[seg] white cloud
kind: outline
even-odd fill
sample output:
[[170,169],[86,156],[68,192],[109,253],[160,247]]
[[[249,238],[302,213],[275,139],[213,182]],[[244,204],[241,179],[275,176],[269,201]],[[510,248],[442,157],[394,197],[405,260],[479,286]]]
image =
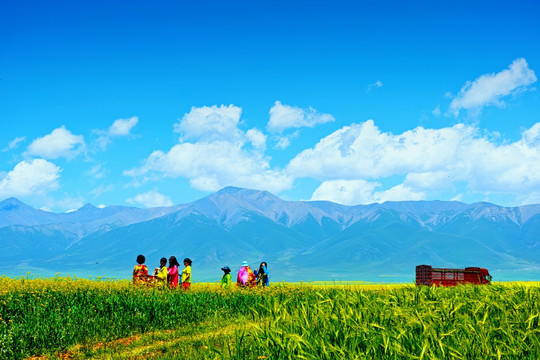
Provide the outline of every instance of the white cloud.
[[155,190],[153,190],[148,192],[139,194],[132,198],[127,199],[126,202],[132,204],[139,204],[144,206],[148,208],[155,207],[163,207],[172,206],[173,204],[169,197],[162,194]]
[[180,143],[172,147],[168,152],[154,151],[145,161],[141,167],[124,171],[124,175],[134,177],[141,177],[145,180],[161,176],[170,177],[183,177],[188,178],[193,188],[204,191],[215,191],[229,185],[274,191],[278,192],[291,187],[293,179],[281,171],[271,169],[269,159],[263,155],[266,144],[266,136],[257,129],[251,129],[245,132],[238,128],[240,121],[241,109],[232,105],[228,106],[222,106],[194,108],[175,125],[175,131],[180,132]]
[[156,172],[168,177],[184,177],[189,178],[192,186],[198,190],[207,191],[216,191],[223,187],[230,185],[253,188],[263,189],[271,191],[280,191],[291,186],[293,180],[278,171],[271,170],[268,160],[259,153],[248,151],[238,144],[225,141],[217,141],[209,143],[184,143],[175,145],[168,153],[154,151],[148,158],[142,167],[124,172],[127,176],[140,176],[152,172]]
[[405,180],[408,185],[420,189],[440,189],[451,188],[453,183],[459,181],[459,177],[457,173],[449,171],[447,169],[443,169],[438,171],[410,172],[406,176]]
[[[421,127],[396,135],[381,132],[370,119],[364,123],[345,127],[322,139],[314,148],[303,151],[290,162],[286,170],[287,174],[295,178],[304,177],[313,177],[323,182],[339,180],[374,180],[392,176],[404,176],[405,179],[401,187],[373,194],[372,200],[379,201],[401,198],[419,199],[425,198],[428,191],[451,190],[458,184],[465,183],[469,191],[481,193],[498,193],[511,194],[519,198],[540,188],[540,122],[523,132],[521,140],[511,143],[505,142],[499,143],[488,135],[481,135],[479,128],[458,124],[452,127],[439,129],[426,129]],[[355,183],[343,187],[343,183],[334,183],[334,188],[341,185],[346,193]],[[367,198],[362,194],[361,199]],[[323,187],[318,194],[322,193]]]
[[290,137],[286,136],[281,136],[279,137],[275,147],[282,150],[286,148],[290,145],[291,142]]
[[525,144],[530,147],[536,147],[540,146],[540,123],[537,123],[534,125],[529,129],[524,130],[522,134],[522,139],[521,141]]
[[281,102],[276,101],[274,106],[270,110],[270,119],[267,125],[267,129],[272,132],[280,133],[286,129],[292,128],[313,127],[316,125],[325,123],[335,121],[334,117],[329,114],[320,113],[310,107],[307,109],[303,109],[296,107],[281,104]]
[[[175,125],[175,131],[180,132],[180,143],[165,151],[159,150],[152,152],[139,167],[124,171],[124,175],[133,177],[133,184],[140,184],[165,177],[189,179],[192,188],[203,191],[215,191],[229,185],[266,190],[277,193],[291,188],[295,179],[309,177],[320,181],[321,185],[313,194],[314,199],[328,199],[346,204],[406,200],[419,200],[442,194],[449,197],[461,194],[509,194],[521,201],[528,201],[525,195],[534,193],[540,186],[540,122],[523,131],[521,140],[511,142],[501,139],[500,135],[487,133],[475,126],[462,124],[436,129],[420,127],[398,134],[380,131],[372,120],[344,127],[320,140],[317,145],[296,155],[284,169],[273,168],[265,152],[267,136],[257,129],[241,130],[241,108],[223,105],[193,109]],[[390,188],[380,185],[389,177],[402,177],[402,183]],[[276,134],[271,140],[289,137]]]
[[23,137],[16,137],[15,139],[10,142],[6,148],[2,149],[2,152],[4,152],[15,149],[19,144],[21,142],[25,140],[27,138]]
[[101,135],[97,138],[96,143],[97,147],[102,150],[106,150],[107,146],[111,143],[111,137],[122,137],[131,135],[131,130],[137,125],[139,120],[137,116],[132,117],[127,119],[119,119],[115,120],[111,126],[106,130],[94,130],[94,133]]
[[425,191],[418,191],[411,188],[403,184],[398,185],[393,187],[388,190],[380,192],[374,194],[376,201],[380,203],[388,201],[395,201],[418,200],[422,200],[426,199],[427,195]]
[[371,119],[363,123],[346,126],[324,138],[312,149],[307,149],[296,156],[288,165],[288,171],[296,177],[310,176],[321,180],[338,179],[376,178],[399,174],[405,174],[413,170],[445,168],[449,160],[464,137],[468,138],[474,135],[476,129],[459,124],[451,128],[444,128],[439,130],[425,129],[420,127],[396,136],[390,133],[381,133]]
[[509,68],[502,71],[496,74],[485,74],[473,81],[468,81],[462,88],[457,96],[452,100],[449,110],[457,116],[461,109],[475,112],[479,112],[484,106],[491,105],[501,106],[505,104],[500,99],[523,89],[537,81],[534,71],[529,68],[525,59],[520,58],[513,61]]
[[335,202],[340,204],[349,205],[368,204],[377,202],[380,203],[387,201],[422,200],[426,198],[426,193],[422,191],[416,191],[405,185],[401,184],[393,187],[385,191],[375,191],[382,185],[377,182],[372,182],[359,179],[360,180],[332,180],[323,182],[314,192],[311,200],[326,200]]
[[273,136],[273,139],[275,142],[274,148],[279,150],[283,150],[287,148],[291,143],[291,140],[298,137],[299,135],[299,130],[297,130],[293,132],[286,135],[282,135],[282,134]]
[[360,179],[358,180],[332,180],[323,182],[315,191],[312,196],[311,200],[326,200],[335,202],[341,204],[349,205],[366,204],[375,202],[373,195],[375,189],[381,185],[376,182],[370,182]]
[[59,187],[58,181],[60,176],[61,169],[54,164],[43,159],[34,159],[30,161],[23,161],[17,164],[12,171],[8,172],[6,176],[0,180],[0,198],[7,197],[17,197],[48,193],[55,190]]
[[267,137],[260,131],[254,128],[255,129],[251,129],[246,132],[246,136],[248,140],[255,148],[259,149],[264,150],[266,146],[266,141]]
[[56,159],[62,157],[69,159],[76,157],[80,153],[84,151],[86,146],[82,135],[74,135],[63,126],[54,130],[49,134],[33,141],[29,146],[27,150],[28,154],[41,157],[48,159]]
[[130,135],[132,128],[137,125],[139,117],[135,116],[128,119],[119,119],[115,120],[113,124],[109,127],[108,134],[110,136],[126,136]]
[[223,105],[219,106],[215,105],[210,107],[206,106],[198,108],[192,107],[190,112],[184,115],[182,119],[174,125],[174,131],[181,134],[180,141],[217,141],[224,140],[228,141],[240,139],[243,134],[238,128],[239,123],[242,110],[238,107],[231,105],[227,106]]

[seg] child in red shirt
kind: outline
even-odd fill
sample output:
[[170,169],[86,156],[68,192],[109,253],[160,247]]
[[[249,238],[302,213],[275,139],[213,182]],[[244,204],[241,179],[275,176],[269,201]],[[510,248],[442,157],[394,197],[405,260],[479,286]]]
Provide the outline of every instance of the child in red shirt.
[[134,266],[133,273],[133,284],[135,285],[139,285],[147,282],[148,276],[148,270],[146,266],[145,264],[144,266],[145,258],[143,255],[138,255],[137,258],[137,265]]

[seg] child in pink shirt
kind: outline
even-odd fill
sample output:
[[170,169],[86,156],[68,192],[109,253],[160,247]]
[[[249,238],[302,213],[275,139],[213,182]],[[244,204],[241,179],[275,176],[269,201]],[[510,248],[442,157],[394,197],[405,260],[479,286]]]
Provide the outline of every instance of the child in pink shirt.
[[172,289],[176,289],[178,285],[179,272],[178,271],[179,264],[175,256],[171,256],[169,259],[168,276],[168,283],[170,288]]

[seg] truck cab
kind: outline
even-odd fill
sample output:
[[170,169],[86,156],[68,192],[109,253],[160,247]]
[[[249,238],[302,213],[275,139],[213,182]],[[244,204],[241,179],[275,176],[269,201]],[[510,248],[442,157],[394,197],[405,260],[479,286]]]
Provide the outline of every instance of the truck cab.
[[492,279],[491,275],[490,275],[488,270],[484,268],[474,267],[468,267],[464,269],[465,271],[464,282],[476,284],[490,284]]

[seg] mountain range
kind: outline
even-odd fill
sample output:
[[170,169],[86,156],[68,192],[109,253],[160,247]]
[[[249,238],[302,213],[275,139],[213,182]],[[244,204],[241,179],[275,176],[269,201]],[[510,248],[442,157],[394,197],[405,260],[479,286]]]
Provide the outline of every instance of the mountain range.
[[194,281],[217,281],[221,275],[220,268],[227,265],[234,271],[245,259],[254,268],[263,260],[268,263],[272,281],[356,280],[382,282],[413,282],[415,265],[422,264],[444,267],[480,266],[488,268],[495,280],[540,280],[540,205],[505,207],[483,202],[470,204],[453,201],[413,201],[376,203],[368,205],[347,206],[325,201],[286,201],[266,191],[228,187],[194,202],[167,207],[145,209],[117,206],[98,208],[90,204],[70,213],[54,213],[35,209],[12,197],[0,202],[0,254],[4,255],[0,264],[0,275],[17,276],[28,274],[50,276],[57,273],[81,276],[129,278],[138,254],[145,254],[150,270],[157,266],[160,258],[174,255],[181,261],[185,257],[192,258]]

